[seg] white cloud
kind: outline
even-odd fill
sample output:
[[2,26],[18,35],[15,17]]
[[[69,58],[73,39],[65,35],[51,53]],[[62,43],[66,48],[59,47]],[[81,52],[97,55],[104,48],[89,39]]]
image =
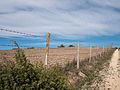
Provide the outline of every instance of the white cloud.
[[119,27],[120,25],[120,1],[118,0],[28,0],[19,0],[21,1],[15,0],[3,1],[1,0],[0,3],[0,27],[2,28],[6,28],[16,30],[23,32],[33,33],[37,34],[47,32],[57,33],[75,35],[79,34],[80,35],[96,35],[103,34],[107,35],[112,34],[116,34],[120,33]]

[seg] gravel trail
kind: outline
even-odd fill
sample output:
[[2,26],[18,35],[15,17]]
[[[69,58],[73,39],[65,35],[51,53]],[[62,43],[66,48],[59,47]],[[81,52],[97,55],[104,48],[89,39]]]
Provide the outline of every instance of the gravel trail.
[[105,77],[103,81],[104,83],[104,89],[103,88],[103,87],[99,88],[100,90],[116,90],[120,90],[120,58],[119,60],[120,57],[118,48],[114,53],[111,59],[110,64],[108,70],[104,73],[106,73]]

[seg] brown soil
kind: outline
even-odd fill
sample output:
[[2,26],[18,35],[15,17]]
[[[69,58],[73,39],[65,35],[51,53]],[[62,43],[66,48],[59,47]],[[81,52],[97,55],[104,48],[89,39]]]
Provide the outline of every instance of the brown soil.
[[[77,50],[77,48],[53,48],[49,50],[48,63],[49,66],[52,66],[58,64],[64,66],[65,64],[74,60],[76,60]],[[28,60],[31,60],[29,61],[33,64],[39,64],[41,61],[44,62],[45,56],[45,49],[41,49],[43,48],[39,49],[24,49],[25,54]],[[14,56],[15,50],[1,50],[0,53],[0,61],[5,60],[5,59],[8,60],[14,60]],[[85,58],[89,58],[89,48],[81,48],[80,51],[80,58],[81,60]],[[96,48],[93,48],[92,51],[92,56],[96,56],[96,54],[98,54],[102,52],[102,49],[98,49],[98,52]]]

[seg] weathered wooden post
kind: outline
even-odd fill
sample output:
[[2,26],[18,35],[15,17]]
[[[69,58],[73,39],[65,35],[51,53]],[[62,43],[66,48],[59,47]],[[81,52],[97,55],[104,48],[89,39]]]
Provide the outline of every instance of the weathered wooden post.
[[105,50],[104,49],[104,44],[103,47],[103,54]]
[[108,52],[109,52],[111,48],[111,44],[108,44],[107,51]]
[[80,45],[79,41],[78,41],[77,54],[77,69],[79,69],[79,65],[80,59],[79,61],[80,58],[79,53],[80,55],[80,51],[79,48],[80,50]]
[[96,47],[97,53],[99,49],[98,44],[97,43]]
[[119,61],[120,59],[120,48],[118,48],[119,54]]
[[48,63],[48,55],[49,51],[50,39],[50,33],[48,31],[46,38],[46,50],[45,54],[46,52],[45,56],[45,60],[44,64],[47,65]]
[[91,62],[92,54],[92,48],[90,44],[90,51],[89,60],[89,64]]

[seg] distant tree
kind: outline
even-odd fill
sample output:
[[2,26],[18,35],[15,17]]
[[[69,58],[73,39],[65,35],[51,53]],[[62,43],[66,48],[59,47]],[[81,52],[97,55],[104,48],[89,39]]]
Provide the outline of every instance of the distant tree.
[[67,47],[76,47],[74,45],[70,45]]
[[29,49],[36,49],[33,47],[28,47],[30,48],[26,48]]
[[62,48],[65,47],[62,43],[59,47],[58,45],[58,48]]

